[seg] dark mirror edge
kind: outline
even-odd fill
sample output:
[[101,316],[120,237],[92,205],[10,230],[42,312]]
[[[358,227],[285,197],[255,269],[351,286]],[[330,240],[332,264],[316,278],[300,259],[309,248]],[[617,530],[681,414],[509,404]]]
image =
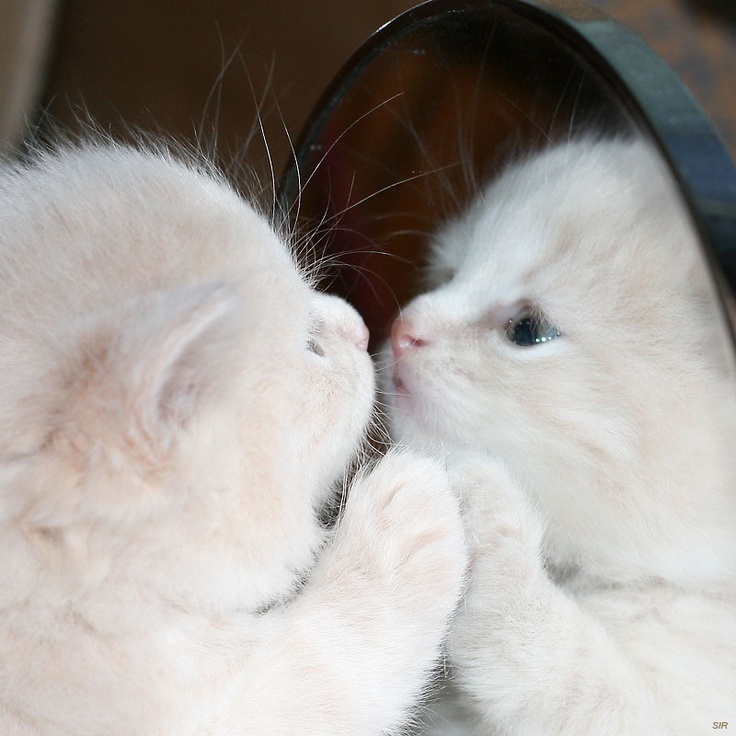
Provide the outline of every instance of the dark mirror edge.
[[278,199],[287,209],[298,193],[301,172],[307,169],[315,154],[314,147],[328,119],[346,92],[384,48],[421,25],[445,15],[486,8],[499,7],[533,22],[550,32],[585,61],[616,93],[636,124],[652,139],[669,165],[700,235],[706,256],[713,270],[723,301],[736,295],[736,171],[725,146],[707,117],[668,65],[637,35],[593,6],[573,0],[463,0],[429,0],[401,14],[378,29],[347,61],[320,98],[297,140],[294,158],[280,181]]
[[[590,64],[615,90],[637,124],[647,132],[669,164],[698,230],[709,260],[717,270],[719,283],[726,282],[730,296],[736,295],[736,170],[728,152],[709,119],[668,65],[638,36],[617,22],[604,16],[588,20],[575,20],[545,9],[538,17],[540,22],[549,21],[549,29],[555,31]],[[542,6],[530,0],[505,1],[500,4],[511,6],[524,5],[538,9]]]

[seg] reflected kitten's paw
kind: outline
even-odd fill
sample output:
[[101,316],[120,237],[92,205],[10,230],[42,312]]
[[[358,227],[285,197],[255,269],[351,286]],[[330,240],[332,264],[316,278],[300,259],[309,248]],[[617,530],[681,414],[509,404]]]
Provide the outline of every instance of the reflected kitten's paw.
[[358,479],[351,489],[345,512],[338,529],[338,541],[346,554],[375,587],[376,592],[387,591],[394,599],[395,605],[402,609],[411,609],[425,617],[444,621],[454,608],[462,592],[467,562],[465,536],[457,497],[453,492],[447,473],[440,463],[409,451],[393,451],[383,458],[369,474]]
[[468,595],[490,596],[498,600],[505,590],[510,594],[521,585],[526,586],[530,576],[542,570],[541,553],[543,525],[519,482],[501,462],[479,453],[470,453],[454,458],[450,471],[451,479],[461,499],[470,550],[470,589]]

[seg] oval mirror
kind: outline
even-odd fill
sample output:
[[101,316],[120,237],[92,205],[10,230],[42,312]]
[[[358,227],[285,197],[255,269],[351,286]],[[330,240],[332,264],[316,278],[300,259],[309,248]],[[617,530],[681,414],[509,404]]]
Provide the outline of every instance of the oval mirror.
[[429,235],[452,214],[461,211],[481,184],[520,151],[540,148],[592,128],[606,134],[633,129],[650,140],[669,165],[719,283],[721,298],[729,301],[736,287],[736,176],[732,162],[708,121],[668,67],[636,36],[582,1],[574,0],[432,0],[405,13],[378,31],[350,60],[321,99],[297,146],[295,162],[285,175],[280,195],[298,232],[309,236],[321,261],[328,264],[325,287],[349,299],[363,315],[371,331],[374,347],[385,340],[392,317],[418,291]]

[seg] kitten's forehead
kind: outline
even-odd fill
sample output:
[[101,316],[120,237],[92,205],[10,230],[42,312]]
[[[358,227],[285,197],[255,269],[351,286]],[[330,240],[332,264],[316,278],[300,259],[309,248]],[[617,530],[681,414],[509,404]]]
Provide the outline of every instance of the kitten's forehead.
[[525,298],[537,288],[550,262],[562,256],[555,228],[546,227],[544,221],[531,215],[528,209],[515,202],[496,203],[491,206],[476,210],[465,220],[454,223],[443,235],[443,245],[458,254],[454,265],[455,277],[448,288],[455,293],[453,297],[476,304],[491,299],[513,301]]
[[[665,259],[665,248],[677,248],[671,238],[653,237],[676,222],[682,231],[687,229],[680,204],[665,168],[648,146],[640,142],[583,140],[554,148],[511,167],[484,190],[465,215],[443,230],[438,248],[447,260],[455,259],[456,281],[468,299],[477,299],[492,294],[507,300],[531,298],[537,293],[551,294],[560,289],[597,290],[603,268],[609,272],[633,268],[641,257]],[[653,242],[664,242],[658,254]]]
[[302,284],[289,248],[275,232],[266,218],[250,203],[233,190],[215,171],[206,169],[204,165],[127,147],[97,147],[67,151],[39,161],[36,169],[20,183],[34,188],[36,195],[21,198],[39,210],[33,219],[42,238],[51,233],[66,261],[64,274],[88,274],[83,286],[107,285],[96,289],[94,298],[114,300],[121,293],[170,288],[189,282],[224,280],[242,283],[245,292],[264,292],[275,302],[299,292]]

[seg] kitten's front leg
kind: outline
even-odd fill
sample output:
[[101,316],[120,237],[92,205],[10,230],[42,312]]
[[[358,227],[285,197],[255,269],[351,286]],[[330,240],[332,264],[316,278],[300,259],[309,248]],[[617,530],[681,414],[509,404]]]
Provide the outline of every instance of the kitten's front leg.
[[541,556],[543,526],[518,484],[502,465],[484,457],[475,456],[464,459],[456,468],[465,506],[471,552],[469,589],[450,636],[449,649],[457,683],[477,718],[478,733],[526,736],[640,736],[666,733],[641,674],[628,662],[597,621],[591,618],[548,577]]
[[299,734],[303,736],[338,734],[361,736],[394,733],[406,720],[425,689],[451,617],[463,590],[467,557],[459,505],[445,470],[434,462],[412,453],[402,452],[386,456],[371,473],[354,482],[332,546],[325,551],[306,589],[292,604],[265,615],[270,633],[260,648],[247,690],[248,734]]

